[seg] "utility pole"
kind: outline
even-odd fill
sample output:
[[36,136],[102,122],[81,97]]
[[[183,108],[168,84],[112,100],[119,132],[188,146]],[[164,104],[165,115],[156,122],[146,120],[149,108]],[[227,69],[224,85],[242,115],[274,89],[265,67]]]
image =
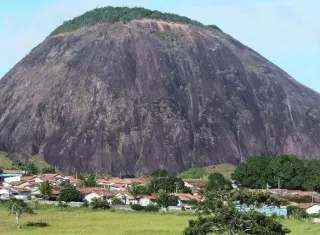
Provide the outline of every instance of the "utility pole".
[[281,188],[280,179],[279,177],[278,179],[278,189],[280,189]]

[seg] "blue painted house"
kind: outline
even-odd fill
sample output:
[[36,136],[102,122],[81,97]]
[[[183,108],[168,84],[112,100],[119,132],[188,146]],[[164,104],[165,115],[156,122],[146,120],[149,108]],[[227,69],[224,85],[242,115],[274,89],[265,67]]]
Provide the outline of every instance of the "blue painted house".
[[258,208],[252,208],[245,205],[238,205],[237,207],[236,205],[236,210],[240,212],[247,212],[254,211],[262,213],[262,214],[271,215],[275,214],[279,216],[287,216],[288,212],[287,207],[283,206],[279,207],[275,206],[265,206]]

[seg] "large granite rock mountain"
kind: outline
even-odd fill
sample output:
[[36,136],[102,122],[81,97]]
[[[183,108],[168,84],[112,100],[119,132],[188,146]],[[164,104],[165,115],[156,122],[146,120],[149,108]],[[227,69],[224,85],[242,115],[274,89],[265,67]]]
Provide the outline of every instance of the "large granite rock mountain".
[[126,173],[146,173],[158,168],[164,168],[171,172],[177,172],[189,167],[209,165],[226,162],[237,163],[251,156],[265,154],[295,154],[304,158],[320,157],[320,95],[299,83],[279,68],[249,48],[220,31],[202,27],[150,19],[139,19],[124,23],[100,24],[80,28],[72,32],[51,36],[33,50],[0,80],[0,150],[11,152],[23,161],[32,155],[43,154],[47,162],[66,172],[93,172],[113,174]]

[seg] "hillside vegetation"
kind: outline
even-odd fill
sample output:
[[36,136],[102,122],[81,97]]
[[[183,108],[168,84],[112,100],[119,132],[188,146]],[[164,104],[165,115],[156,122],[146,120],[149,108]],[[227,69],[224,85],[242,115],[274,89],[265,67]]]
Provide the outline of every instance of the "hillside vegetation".
[[12,169],[13,161],[8,157],[6,156],[8,156],[7,153],[3,152],[0,152],[0,169]]
[[199,168],[191,168],[183,172],[178,176],[182,178],[183,179],[200,179],[207,178],[211,173],[215,173],[216,172],[220,173],[225,177],[228,179],[231,179],[231,174],[235,171],[236,167],[236,166],[233,165],[228,163],[223,163],[225,164],[221,164]]
[[[13,156],[5,152],[0,152],[0,169],[11,170],[11,169],[15,169],[15,170],[19,168],[18,164],[19,162],[15,160]],[[36,167],[40,169],[49,168],[51,167],[51,165],[47,163],[41,155],[35,155],[31,157],[30,158],[29,162],[32,162]]]
[[154,19],[187,24],[201,27],[205,27],[216,30],[220,30],[218,26],[212,25],[206,26],[199,22],[185,17],[174,14],[168,13],[164,13],[157,11],[152,11],[144,8],[112,7],[106,7],[104,8],[98,8],[94,10],[88,12],[71,20],[65,22],[60,26],[53,31],[50,35],[51,36],[76,30],[84,26],[89,26],[94,25],[98,23],[107,23],[124,22],[128,22],[135,19]]

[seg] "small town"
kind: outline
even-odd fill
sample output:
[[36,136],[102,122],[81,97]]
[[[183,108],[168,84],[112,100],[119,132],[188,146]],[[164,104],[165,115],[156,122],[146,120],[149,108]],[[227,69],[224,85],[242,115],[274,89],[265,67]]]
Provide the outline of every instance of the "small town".
[[320,0],[196,0],[82,0],[0,0],[0,235],[7,235],[265,235],[320,235],[320,93],[319,71],[320,51]]
[[[140,194],[137,187],[146,188],[150,186],[151,176],[135,178],[105,177],[99,177],[95,175],[90,175],[94,183],[90,186],[86,186],[85,180],[79,179],[77,175],[49,174],[42,174],[29,176],[25,176],[25,172],[20,170],[4,170],[0,175],[0,200],[8,200],[12,198],[28,201],[35,201],[42,204],[53,205],[58,205],[59,195],[65,184],[71,184],[79,193],[79,200],[65,202],[72,207],[81,207],[86,203],[90,204],[94,199],[103,198],[110,205],[119,210],[132,210],[131,205],[139,205],[144,207],[157,205],[158,193],[150,193]],[[206,181],[201,179],[183,179],[184,187],[187,188],[188,193],[174,192],[169,194],[177,198],[176,203],[161,209],[167,211],[178,211],[195,212],[194,207],[194,202],[204,201],[204,192],[206,185]],[[285,189],[268,189],[269,193],[275,197],[298,198],[312,198],[309,203],[303,202],[299,203],[291,201],[289,205],[299,208],[309,214],[319,214],[320,210],[320,194],[314,191],[287,190]],[[279,207],[263,207],[258,209],[259,212],[269,215],[276,214],[279,216],[288,216],[287,206]],[[46,183],[50,186],[50,194],[46,195],[41,189],[41,185]],[[232,184],[233,190],[240,190],[237,185]],[[268,190],[255,190],[258,192],[265,192]]]

